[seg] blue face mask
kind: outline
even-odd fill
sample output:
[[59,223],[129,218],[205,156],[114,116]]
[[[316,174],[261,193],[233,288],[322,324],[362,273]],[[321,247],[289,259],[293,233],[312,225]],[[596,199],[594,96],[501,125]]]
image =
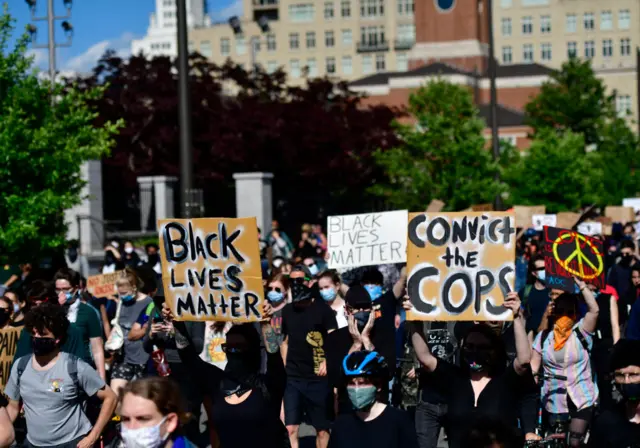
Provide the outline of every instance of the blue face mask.
[[121,299],[123,303],[128,303],[134,300],[135,296],[136,295],[130,294],[126,294],[128,295],[124,295],[120,296],[120,300]]
[[328,302],[332,301],[336,298],[337,294],[335,288],[326,288],[328,289],[324,289],[320,290],[321,297],[326,301]]
[[75,297],[75,293],[71,292],[65,292],[65,299],[66,303],[67,303],[71,302],[74,298]]
[[365,285],[364,288],[366,289],[370,296],[372,301],[374,301],[381,297],[382,293],[382,287],[379,285]]
[[269,291],[267,295],[268,300],[272,303],[277,304],[283,301],[284,299],[284,294],[281,292],[273,291]]
[[369,310],[365,311],[359,311],[354,313],[353,315],[355,320],[359,331],[362,331],[368,322],[370,317],[371,312],[372,311]]
[[544,270],[540,271],[537,271],[537,277],[540,282],[544,283],[546,279],[546,271]]
[[377,388],[372,385],[371,386],[347,387],[348,396],[355,410],[366,410],[371,407],[374,403],[376,399]]
[[308,267],[310,274],[313,276],[317,275],[319,271],[317,264],[312,264],[314,265],[308,266]]

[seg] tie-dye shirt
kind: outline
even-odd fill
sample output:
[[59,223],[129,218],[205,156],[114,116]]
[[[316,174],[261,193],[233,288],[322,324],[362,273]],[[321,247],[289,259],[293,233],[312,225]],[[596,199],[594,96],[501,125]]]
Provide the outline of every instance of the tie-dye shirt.
[[564,362],[559,363],[556,358],[554,348],[554,331],[549,332],[543,347],[541,343],[542,332],[537,335],[532,348],[541,355],[544,375],[556,375],[568,377],[566,381],[553,378],[544,380],[542,388],[542,401],[545,408],[550,414],[561,414],[569,412],[567,398],[569,397],[578,411],[595,405],[599,395],[598,389],[593,379],[589,353],[585,349],[575,332],[580,330],[586,341],[590,350],[593,345],[593,333],[586,332],[583,327],[583,320],[574,326],[574,330],[567,341],[564,348]]

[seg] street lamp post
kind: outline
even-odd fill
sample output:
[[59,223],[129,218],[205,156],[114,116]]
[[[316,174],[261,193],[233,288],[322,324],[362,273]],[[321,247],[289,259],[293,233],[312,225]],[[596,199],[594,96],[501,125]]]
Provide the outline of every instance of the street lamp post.
[[[488,74],[490,82],[490,108],[491,120],[492,142],[492,153],[494,161],[497,163],[500,157],[500,146],[498,129],[497,106],[496,70],[494,41],[493,20],[492,12],[493,8],[493,0],[487,0],[488,29],[489,48],[488,63]],[[502,198],[498,192],[495,199],[495,210],[501,210],[502,206]],[[499,180],[499,173],[496,171],[496,180]]]
[[[258,34],[250,37],[249,44],[250,42],[250,66],[253,71],[257,70],[257,52],[261,43],[261,38]],[[237,16],[232,16],[228,22],[236,35],[242,35],[243,32],[240,20]],[[257,21],[262,33],[267,33],[270,31],[269,22],[265,16],[260,16]]]

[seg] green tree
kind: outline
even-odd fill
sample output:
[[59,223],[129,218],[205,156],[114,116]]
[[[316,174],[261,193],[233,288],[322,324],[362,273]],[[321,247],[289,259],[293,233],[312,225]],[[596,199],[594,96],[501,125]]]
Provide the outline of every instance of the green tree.
[[[93,123],[96,115],[87,104],[103,94],[99,89],[83,92],[73,89],[64,92],[60,86],[51,87],[50,83],[41,82],[32,67],[32,59],[26,56],[28,38],[26,34],[17,39],[15,46],[10,49],[8,44],[14,30],[14,21],[5,8],[0,17],[0,256],[6,261],[24,261],[33,259],[47,251],[61,246],[65,242],[66,227],[64,211],[80,202],[84,183],[80,176],[80,168],[83,162],[106,155],[113,143],[112,136],[116,133],[118,124],[106,123],[101,127],[94,127]],[[52,105],[52,93],[56,101]]]
[[563,64],[561,69],[552,73],[551,80],[543,85],[540,92],[526,107],[527,123],[533,128],[535,133],[548,129],[555,129],[561,132],[570,130],[575,133],[584,135],[586,145],[597,143],[603,128],[609,120],[615,119],[615,94],[607,94],[604,82],[596,76],[589,61],[582,61],[576,58],[572,58]]
[[501,190],[501,185],[495,178],[498,168],[493,161],[483,133],[486,124],[480,119],[471,93],[468,89],[440,80],[436,80],[421,88],[410,96],[408,110],[413,122],[409,124],[393,123],[402,143],[388,150],[378,150],[375,154],[375,162],[386,172],[387,178],[370,187],[373,193],[385,199],[387,203],[395,208],[405,208],[415,211],[424,209],[432,199],[440,199],[446,202],[446,210],[461,210],[473,204],[490,203]]

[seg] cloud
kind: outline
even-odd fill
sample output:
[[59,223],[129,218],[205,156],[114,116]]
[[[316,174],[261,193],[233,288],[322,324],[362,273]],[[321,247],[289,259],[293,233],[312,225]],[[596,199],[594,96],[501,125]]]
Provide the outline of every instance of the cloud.
[[61,71],[81,73],[87,73],[92,69],[106,50],[110,49],[115,51],[121,57],[125,58],[131,55],[131,42],[136,36],[130,32],[126,32],[114,39],[108,39],[95,43],[84,52],[68,60],[62,64]]
[[225,7],[218,9],[210,9],[209,14],[213,22],[227,21],[230,17],[235,16],[242,16],[243,10],[243,0],[232,0],[232,2]]
[[46,70],[48,66],[48,54],[46,50],[42,49],[29,49],[27,52],[27,56],[34,58],[33,62],[33,66],[41,70]]

